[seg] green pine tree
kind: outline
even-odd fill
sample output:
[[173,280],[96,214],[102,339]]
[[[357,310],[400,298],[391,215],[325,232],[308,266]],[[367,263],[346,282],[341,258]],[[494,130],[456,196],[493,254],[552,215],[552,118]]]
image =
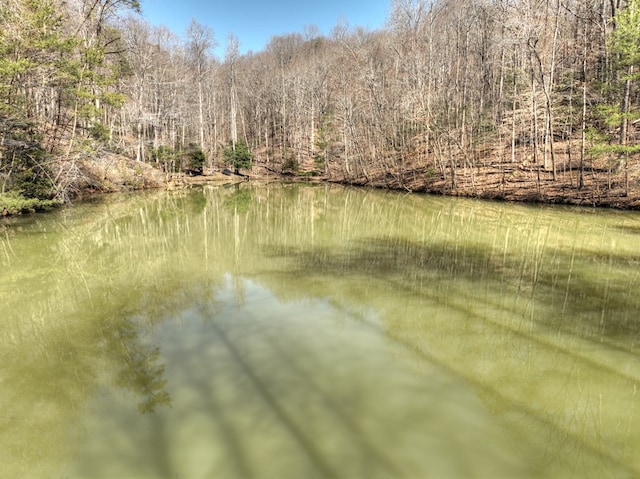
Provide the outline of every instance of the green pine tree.
[[629,168],[630,156],[640,152],[640,145],[629,144],[629,124],[639,117],[637,109],[633,108],[631,95],[633,83],[639,79],[640,55],[640,0],[629,0],[628,5],[615,16],[615,29],[611,32],[610,41],[611,51],[614,55],[616,60],[616,78],[617,82],[613,91],[622,93],[614,103],[599,105],[596,110],[609,131],[609,135],[602,135],[588,153],[597,156],[604,156],[608,158],[609,170],[624,171],[625,183],[625,194],[629,192]]
[[629,0],[629,4],[615,17],[616,27],[611,36],[611,50],[617,57],[622,83],[623,97],[619,107],[611,109],[607,118],[611,123],[616,121],[621,127],[620,144],[627,147],[627,132],[629,122],[638,118],[638,113],[634,112],[631,103],[631,92],[633,88],[633,83],[640,78],[640,0]]
[[225,148],[223,154],[225,163],[233,168],[235,173],[238,174],[240,169],[247,169],[251,168],[253,159],[247,143],[243,140],[238,140],[234,145],[231,141]]
[[[616,28],[612,33],[611,42],[611,47],[613,52],[619,55],[621,65],[626,67],[630,66],[635,67],[640,65],[640,0],[629,0],[628,5],[615,16]],[[634,79],[638,79],[638,73],[633,74]]]

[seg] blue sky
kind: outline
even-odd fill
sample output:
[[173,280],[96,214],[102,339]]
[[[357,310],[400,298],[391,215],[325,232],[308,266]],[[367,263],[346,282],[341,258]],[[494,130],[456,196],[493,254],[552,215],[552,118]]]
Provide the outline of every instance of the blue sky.
[[390,0],[272,0],[141,0],[143,16],[151,25],[164,25],[177,34],[182,36],[192,18],[205,25],[211,27],[220,46],[214,52],[221,58],[224,54],[224,48],[229,34],[233,33],[240,41],[240,49],[242,53],[252,50],[256,52],[262,50],[272,36],[298,32],[302,33],[305,25],[316,25],[322,34],[329,35],[333,27],[341,20],[346,20],[351,27],[359,26],[375,29],[381,28],[386,21]]

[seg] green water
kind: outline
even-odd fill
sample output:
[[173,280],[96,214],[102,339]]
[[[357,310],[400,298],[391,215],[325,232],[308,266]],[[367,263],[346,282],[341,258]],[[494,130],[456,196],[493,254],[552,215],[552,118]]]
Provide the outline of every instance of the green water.
[[640,213],[525,206],[322,186],[276,185],[236,187],[117,196],[44,215],[19,218],[0,224],[0,478],[189,478],[554,478],[640,478]]

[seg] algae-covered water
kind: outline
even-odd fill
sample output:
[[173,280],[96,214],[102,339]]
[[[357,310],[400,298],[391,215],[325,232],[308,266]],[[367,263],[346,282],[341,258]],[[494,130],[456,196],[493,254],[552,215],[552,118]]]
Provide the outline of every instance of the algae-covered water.
[[638,213],[516,205],[323,186],[247,185],[115,196],[51,213],[13,219],[0,225],[0,478],[452,478],[640,478],[640,217]]

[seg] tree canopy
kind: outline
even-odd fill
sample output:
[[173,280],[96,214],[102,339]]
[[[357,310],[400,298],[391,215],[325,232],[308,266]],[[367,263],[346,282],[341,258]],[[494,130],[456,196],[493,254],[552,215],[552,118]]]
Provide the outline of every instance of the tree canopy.
[[47,196],[66,200],[86,184],[99,189],[99,177],[109,170],[103,160],[105,151],[169,171],[179,171],[195,145],[204,155],[203,172],[224,167],[323,174],[335,180],[405,189],[470,194],[490,191],[493,197],[522,187],[540,199],[553,188],[578,197],[584,187],[592,196],[584,201],[640,191],[634,168],[640,141],[638,76],[640,72],[640,0],[512,0],[391,0],[387,26],[376,31],[338,24],[330,36],[321,36],[316,29],[274,37],[263,51],[240,55],[237,38],[231,35],[224,60],[214,56],[215,33],[194,20],[183,40],[164,27],[152,27],[138,14],[140,2],[129,0],[0,0],[0,191],[23,191],[25,182],[49,183]]

